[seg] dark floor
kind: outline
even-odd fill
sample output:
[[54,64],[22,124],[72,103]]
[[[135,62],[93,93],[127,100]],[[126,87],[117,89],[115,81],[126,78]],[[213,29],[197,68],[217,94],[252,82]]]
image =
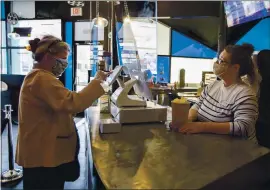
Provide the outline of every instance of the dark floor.
[[[66,182],[65,185],[65,189],[88,189],[88,171],[86,165],[87,167],[87,159],[85,150],[86,148],[86,132],[84,123],[83,123],[81,118],[75,118],[76,126],[77,127],[80,138],[80,145],[79,160],[81,168],[81,173],[79,179],[74,182]],[[1,138],[1,146],[2,144],[1,151],[1,172],[7,170],[8,168],[8,150],[7,129],[5,129]],[[13,142],[14,154],[15,156],[16,145],[17,139],[18,127],[17,125],[13,125]],[[23,180],[18,183],[13,185],[5,186],[1,185],[2,189],[23,189]],[[15,168],[21,168],[16,164],[15,163]]]

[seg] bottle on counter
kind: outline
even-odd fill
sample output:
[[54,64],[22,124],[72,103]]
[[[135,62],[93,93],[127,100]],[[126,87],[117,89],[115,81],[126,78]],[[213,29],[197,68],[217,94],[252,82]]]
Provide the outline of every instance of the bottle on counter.
[[179,87],[181,88],[185,87],[185,69],[181,69],[180,72],[180,81],[179,79],[180,82]]
[[203,90],[204,84],[204,83],[205,82],[201,81],[200,86],[197,91],[197,96],[200,96]]
[[177,82],[177,89],[181,88],[180,87],[180,82]]

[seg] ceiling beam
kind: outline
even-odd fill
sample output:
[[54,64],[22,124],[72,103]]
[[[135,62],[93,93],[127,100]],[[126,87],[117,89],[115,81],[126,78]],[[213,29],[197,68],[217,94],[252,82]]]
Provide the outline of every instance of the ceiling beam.
[[158,7],[157,11],[158,17],[168,17],[166,16],[173,17],[190,17],[199,16],[197,17],[206,16],[219,17],[219,12],[220,2],[218,1],[158,1]]

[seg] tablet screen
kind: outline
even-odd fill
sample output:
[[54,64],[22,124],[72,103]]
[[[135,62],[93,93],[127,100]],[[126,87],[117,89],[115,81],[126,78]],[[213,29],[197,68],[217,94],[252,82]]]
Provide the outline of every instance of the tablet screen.
[[108,76],[106,82],[107,82],[109,86],[113,84],[117,78],[119,76],[120,76],[122,69],[123,69],[122,66],[116,66],[112,73]]

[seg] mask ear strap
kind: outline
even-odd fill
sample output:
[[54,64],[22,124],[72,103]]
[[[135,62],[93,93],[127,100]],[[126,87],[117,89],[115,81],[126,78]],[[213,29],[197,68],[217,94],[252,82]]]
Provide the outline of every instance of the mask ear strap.
[[218,58],[216,57],[214,58],[213,59],[213,63],[217,63],[218,62]]

